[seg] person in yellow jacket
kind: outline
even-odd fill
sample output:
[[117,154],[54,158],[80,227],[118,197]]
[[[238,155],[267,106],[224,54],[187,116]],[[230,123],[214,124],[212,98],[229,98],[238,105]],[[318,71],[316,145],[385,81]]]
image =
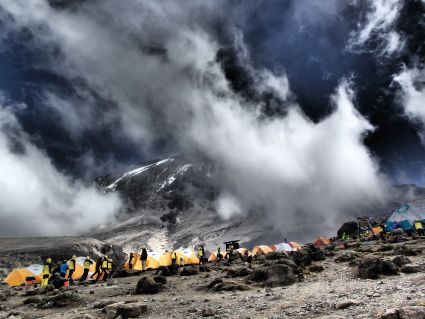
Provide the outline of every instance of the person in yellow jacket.
[[175,265],[176,264],[177,256],[176,252],[174,251],[171,252],[171,257],[172,265]]
[[135,258],[134,253],[130,253],[129,260],[129,268],[130,270],[133,269],[135,261]]
[[203,264],[204,254],[204,247],[202,246],[200,246],[199,250],[198,248],[198,252],[199,264],[201,265]]
[[424,229],[421,221],[415,221],[414,226],[415,229],[419,236],[424,236]]
[[83,263],[84,269],[83,276],[82,274],[81,281],[85,281],[87,278],[90,268],[93,263],[93,262],[90,257],[91,256],[87,256]]
[[104,280],[106,280],[108,276],[108,256],[104,256],[103,260],[102,258],[101,268],[102,272],[101,274],[101,278]]
[[51,258],[47,258],[46,261],[43,266],[42,276],[42,280],[41,285],[44,286],[48,285],[48,282],[51,275],[52,269],[52,262]]
[[72,279],[72,276],[76,268],[76,257],[74,254],[70,260],[68,260],[68,263],[69,269],[67,278],[70,279]]

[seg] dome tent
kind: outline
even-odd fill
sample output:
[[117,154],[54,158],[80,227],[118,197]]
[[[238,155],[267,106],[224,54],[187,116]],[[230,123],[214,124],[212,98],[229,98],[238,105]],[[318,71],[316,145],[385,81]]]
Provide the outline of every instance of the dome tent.
[[410,230],[412,227],[415,221],[420,221],[425,224],[425,199],[421,199],[411,202],[402,204],[399,208],[394,210],[391,215],[388,219],[385,226],[386,231],[390,231],[396,228],[401,228],[404,230]]

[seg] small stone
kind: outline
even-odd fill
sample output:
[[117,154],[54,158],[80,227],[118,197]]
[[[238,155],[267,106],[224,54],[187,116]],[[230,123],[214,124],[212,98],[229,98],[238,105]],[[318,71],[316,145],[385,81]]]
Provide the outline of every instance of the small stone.
[[420,269],[418,265],[411,264],[407,264],[405,265],[401,268],[401,272],[406,273],[416,273],[420,271]]
[[88,293],[90,294],[94,294],[95,292],[96,291],[92,290]]
[[398,313],[398,309],[392,308],[394,309],[388,309],[383,313],[381,314],[380,319],[399,319]]
[[346,309],[352,306],[357,305],[360,303],[354,300],[345,300],[340,302],[335,305],[335,308],[339,310],[344,309]]
[[202,309],[202,317],[210,317],[215,316],[217,312],[213,309],[209,308],[206,308]]

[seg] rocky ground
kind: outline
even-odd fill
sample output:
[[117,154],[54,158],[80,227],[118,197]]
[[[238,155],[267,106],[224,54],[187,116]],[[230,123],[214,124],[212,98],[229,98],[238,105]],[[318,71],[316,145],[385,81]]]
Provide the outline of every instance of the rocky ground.
[[234,318],[382,318],[390,319],[425,318],[425,262],[422,252],[424,248],[425,238],[390,245],[381,242],[351,243],[344,249],[340,244],[328,246],[319,250],[307,249],[291,258],[277,252],[254,259],[251,270],[244,261],[237,259],[231,263],[209,264],[202,266],[181,268],[174,274],[175,269],[166,269],[155,277],[155,270],[144,273],[121,273],[129,277],[115,278],[107,283],[78,286],[51,291],[45,288],[41,291],[26,287],[10,288],[4,285],[0,286],[0,318],[128,318],[132,317],[151,318],[199,318],[203,317]]

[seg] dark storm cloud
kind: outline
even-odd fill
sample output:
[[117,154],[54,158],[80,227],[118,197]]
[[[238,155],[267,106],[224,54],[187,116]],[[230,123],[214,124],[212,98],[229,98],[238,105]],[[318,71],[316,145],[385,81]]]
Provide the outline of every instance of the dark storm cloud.
[[[283,231],[291,229],[295,232],[301,223],[299,216],[310,216],[318,222],[313,226],[328,232],[347,215],[383,199],[386,184],[377,164],[362,142],[365,136],[374,129],[353,105],[354,93],[349,82],[333,75],[333,84],[329,91],[327,111],[313,121],[305,115],[291,90],[291,79],[284,70],[253,62],[252,47],[246,45],[244,28],[249,23],[237,16],[245,12],[240,5],[223,1],[207,2],[187,1],[184,6],[174,1],[148,2],[86,1],[72,8],[51,6],[45,0],[11,0],[0,3],[11,34],[33,29],[31,44],[46,55],[43,67],[65,81],[71,94],[62,94],[61,89],[44,86],[41,93],[44,108],[55,115],[72,140],[83,141],[92,127],[105,127],[112,134],[138,146],[137,152],[148,154],[165,141],[186,152],[200,152],[219,166],[220,193],[217,203],[218,212],[225,218],[251,211],[261,213]],[[288,4],[287,23],[296,25],[307,35],[324,19],[339,20],[340,3],[331,0],[325,7],[314,1],[305,11],[300,4]],[[306,57],[307,66],[327,64],[313,54]],[[311,83],[319,85],[329,77],[328,73],[320,75],[320,81],[312,76]],[[325,39],[319,52],[332,51]],[[283,49],[292,47],[290,42],[280,44]],[[97,140],[107,146],[110,140]],[[306,46],[308,51],[315,46]]]

